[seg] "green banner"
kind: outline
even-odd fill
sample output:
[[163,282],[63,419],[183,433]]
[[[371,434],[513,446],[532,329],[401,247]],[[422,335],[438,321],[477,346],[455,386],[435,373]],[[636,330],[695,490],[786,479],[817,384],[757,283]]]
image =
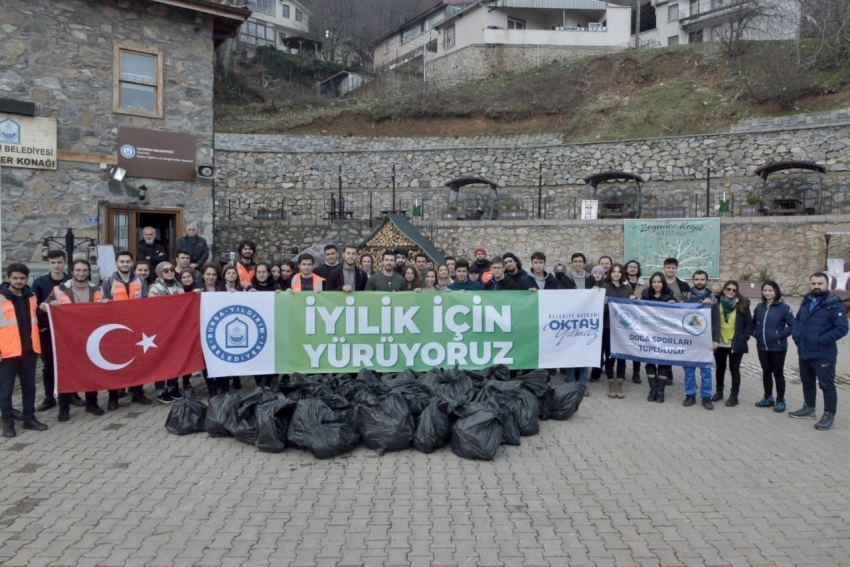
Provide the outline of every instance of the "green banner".
[[704,218],[700,219],[685,219],[625,220],[624,229],[624,257],[626,261],[634,259],[640,262],[644,276],[648,276],[653,272],[662,270],[664,258],[675,257],[679,262],[679,277],[686,279],[692,277],[693,272],[699,269],[705,270],[709,274],[709,278],[716,279],[720,277],[719,259],[720,249],[720,220],[715,218]]

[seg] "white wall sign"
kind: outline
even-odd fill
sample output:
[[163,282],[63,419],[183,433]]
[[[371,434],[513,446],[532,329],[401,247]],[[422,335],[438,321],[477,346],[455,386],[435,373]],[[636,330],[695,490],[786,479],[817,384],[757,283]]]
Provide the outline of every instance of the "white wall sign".
[[15,115],[0,114],[0,166],[10,167],[57,170],[57,124],[54,118],[37,118]]
[[581,220],[596,220],[598,216],[598,210],[599,200],[581,200]]

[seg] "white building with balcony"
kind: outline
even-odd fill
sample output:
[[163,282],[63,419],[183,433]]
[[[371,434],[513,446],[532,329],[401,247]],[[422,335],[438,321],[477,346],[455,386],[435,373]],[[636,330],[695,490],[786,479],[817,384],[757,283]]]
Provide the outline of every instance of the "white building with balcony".
[[252,57],[257,47],[268,45],[293,53],[305,51],[318,51],[321,47],[321,42],[310,37],[309,17],[311,13],[297,0],[248,0],[247,4],[252,11],[252,15],[240,28],[238,38],[240,47],[246,51],[249,57]]

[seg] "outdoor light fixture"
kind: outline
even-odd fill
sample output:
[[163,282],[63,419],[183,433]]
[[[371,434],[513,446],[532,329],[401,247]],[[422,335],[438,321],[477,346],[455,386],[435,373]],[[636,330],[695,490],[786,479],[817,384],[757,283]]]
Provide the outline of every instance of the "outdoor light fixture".
[[139,191],[138,198],[140,202],[145,200],[147,191],[147,189],[146,185],[142,185],[139,187]]
[[48,253],[50,249],[49,240],[45,238],[42,245],[42,250],[41,257],[44,262],[48,259]]
[[84,244],[88,244],[88,257],[90,261],[94,262],[98,259],[96,239],[86,237],[75,237],[71,228],[68,228],[64,237],[45,237],[43,240],[41,257],[43,261],[48,261],[48,254],[51,249],[51,243],[57,244],[59,248],[65,250],[69,262],[73,261],[74,257],[74,253],[78,247]]
[[110,174],[112,178],[119,182],[123,180],[127,172],[127,170],[123,168],[117,166],[110,169]]
[[217,170],[214,166],[210,165],[201,165],[197,167],[197,173],[198,177],[205,179],[211,179],[215,177]]

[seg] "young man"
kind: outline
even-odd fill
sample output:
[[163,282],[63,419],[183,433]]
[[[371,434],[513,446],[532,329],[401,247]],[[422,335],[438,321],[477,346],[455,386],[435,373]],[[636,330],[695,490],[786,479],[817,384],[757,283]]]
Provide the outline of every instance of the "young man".
[[470,281],[481,283],[483,287],[483,283],[481,280],[481,274],[477,266],[476,266],[474,262],[469,266],[468,273],[468,277]]
[[491,291],[520,290],[519,285],[515,282],[513,278],[506,277],[504,262],[501,258],[497,257],[491,261],[490,270],[492,274],[492,278],[484,284],[484,290]]
[[403,276],[405,268],[406,268],[408,259],[408,251],[402,248],[395,249],[395,272]]
[[293,292],[322,292],[324,279],[313,272],[314,258],[312,255],[305,253],[300,256],[298,260],[299,273],[293,276],[289,290]]
[[[54,387],[55,383],[53,353],[51,334],[48,317],[44,311],[38,310],[37,315],[41,346],[42,346],[41,357],[43,365],[42,374],[42,379],[44,390],[44,401],[36,408],[37,412],[45,411],[57,405],[54,395]],[[39,277],[34,280],[32,287],[37,303],[42,304],[55,289],[70,278],[65,272],[66,265],[66,253],[61,250],[49,250],[48,258],[49,273]],[[73,405],[85,405],[78,395],[74,394]]]
[[327,280],[331,272],[340,265],[338,250],[335,244],[329,244],[324,247],[323,254],[325,263],[323,265],[315,267],[313,273],[326,280]]
[[461,259],[456,262],[455,273],[455,279],[449,286],[449,290],[478,291],[483,290],[483,286],[478,282],[469,279],[469,263],[466,259]]
[[40,340],[36,316],[36,298],[27,283],[30,271],[22,262],[8,265],[7,272],[8,281],[0,286],[0,306],[4,319],[4,325],[0,330],[0,414],[3,420],[3,437],[10,438],[17,436],[12,409],[12,397],[16,376],[20,379],[23,402],[23,428],[39,431],[45,431],[48,427],[35,418],[35,375],[38,355],[41,351]]
[[558,282],[555,276],[545,271],[546,257],[543,252],[538,251],[531,254],[532,271],[530,275],[533,281],[535,286],[538,290],[551,289],[558,289]]
[[664,260],[663,267],[663,271],[668,285],[674,297],[678,302],[682,302],[683,294],[690,291],[690,287],[687,282],[678,277],[677,274],[679,263],[676,258],[669,257]]
[[396,260],[396,253],[391,250],[387,250],[382,254],[381,270],[372,275],[367,282],[365,291],[383,291],[387,292],[406,291],[407,287],[403,276],[394,271]]
[[816,409],[817,385],[822,390],[824,401],[824,411],[821,418],[814,426],[819,430],[828,430],[834,426],[834,419],[837,408],[837,392],[835,386],[835,379],[837,355],[837,341],[848,334],[848,323],[846,313],[840,298],[829,291],[829,281],[826,273],[816,272],[810,278],[810,293],[804,297],[796,317],[796,321],[792,329],[792,337],[798,348],[799,366],[805,405],[799,410],[788,413],[791,418],[816,418]]
[[590,289],[594,284],[593,276],[589,273],[585,271],[586,259],[584,253],[576,252],[571,257],[571,269],[566,272],[564,277],[572,281],[576,289]]
[[453,256],[446,256],[444,262],[447,267],[449,271],[449,277],[454,279],[454,273],[456,262],[456,258]]
[[152,271],[155,269],[157,264],[168,258],[167,252],[161,242],[155,238],[156,232],[152,226],[144,227],[142,232],[143,238],[137,245],[137,256],[140,260],[144,259],[150,262]]
[[237,269],[238,279],[243,289],[246,290],[250,289],[257,265],[254,260],[256,253],[256,244],[250,240],[243,240],[238,244],[236,254],[238,258],[231,263]]
[[613,261],[611,257],[606,255],[604,255],[599,258],[598,265],[604,269],[606,277],[609,272],[613,264]]
[[516,255],[510,252],[506,252],[502,257],[504,264],[505,273],[506,277],[513,279],[519,288],[525,290],[531,289],[535,287],[533,280],[522,267],[522,263]]
[[[104,299],[112,301],[136,300],[148,297],[148,288],[146,283],[133,273],[133,257],[129,251],[119,251],[116,256],[116,265],[117,271],[111,276],[104,280],[102,288]],[[142,386],[130,387],[131,397],[131,403],[136,403],[142,405],[149,405],[153,402],[144,395]],[[116,411],[119,406],[118,401],[120,392],[116,390],[110,390],[107,406],[107,411]]]
[[[696,270],[693,275],[693,288],[683,294],[682,303],[703,303],[711,306],[716,300],[708,287],[708,274],[702,270]],[[701,375],[700,394],[703,407],[707,410],[713,410],[712,393],[712,362],[698,367]],[[696,376],[697,366],[684,366],[685,399],[682,404],[687,407],[692,406],[696,403]],[[711,328],[713,340],[713,349],[719,347],[720,331],[719,311],[711,309]]]
[[190,269],[193,273],[194,283],[196,288],[200,288],[203,283],[199,272],[191,266],[191,256],[189,250],[178,249],[175,256],[175,275],[179,278],[179,274],[183,272],[186,269]]
[[[42,312],[47,313],[50,307],[57,307],[61,305],[75,303],[89,303],[102,301],[102,291],[97,285],[89,281],[91,270],[90,263],[86,260],[78,259],[73,262],[71,279],[56,287],[39,307]],[[77,395],[64,393],[58,395],[58,402],[59,408],[58,421],[67,422],[70,418],[70,406],[73,402],[72,397]],[[104,414],[104,410],[98,406],[97,399],[98,391],[85,392],[85,411],[99,417]]]
[[325,283],[326,290],[337,290],[346,292],[359,291],[364,291],[368,280],[366,273],[356,265],[357,255],[357,247],[352,245],[345,245],[343,253],[343,261],[339,266],[331,271]]
[[424,253],[421,252],[416,254],[414,264],[415,268],[420,275],[424,273],[424,271],[428,269],[428,256]]
[[489,271],[491,266],[491,261],[487,259],[487,250],[483,247],[477,247],[474,251],[474,264],[482,274]]
[[194,270],[199,270],[200,266],[206,263],[210,255],[209,247],[205,239],[198,235],[197,224],[189,222],[186,226],[186,235],[180,238],[177,243],[177,248],[189,251],[190,255],[190,267]]

